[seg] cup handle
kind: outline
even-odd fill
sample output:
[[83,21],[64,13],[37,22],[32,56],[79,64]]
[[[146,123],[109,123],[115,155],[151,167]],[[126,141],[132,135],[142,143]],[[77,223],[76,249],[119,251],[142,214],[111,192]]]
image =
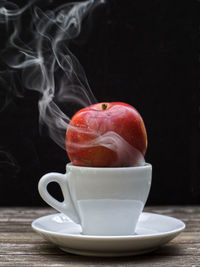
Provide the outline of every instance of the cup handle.
[[[68,184],[68,174],[64,174],[53,172],[45,175],[41,178],[38,185],[38,189],[40,194],[44,201],[57,210],[65,214],[76,223],[80,224],[80,220],[76,211],[70,195]],[[58,183],[61,189],[64,198],[64,202],[60,202],[50,195],[47,189],[48,184],[52,182],[54,182]]]

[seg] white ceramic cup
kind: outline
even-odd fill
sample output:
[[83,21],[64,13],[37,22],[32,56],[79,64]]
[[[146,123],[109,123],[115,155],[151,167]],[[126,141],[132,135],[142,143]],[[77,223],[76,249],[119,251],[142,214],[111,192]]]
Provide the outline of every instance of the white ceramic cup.
[[[54,173],[49,173],[45,175],[40,179],[38,187],[41,197],[51,206],[57,210],[65,214],[76,223],[81,224],[82,228],[82,233],[88,235],[104,235],[108,236],[125,235],[134,235],[137,222],[145,204],[150,190],[152,171],[152,166],[146,163],[144,166],[116,168],[107,168],[85,167],[74,166],[69,163],[66,167],[66,174]],[[64,197],[64,201],[60,202],[50,195],[46,188],[50,182],[57,182],[60,186]]]

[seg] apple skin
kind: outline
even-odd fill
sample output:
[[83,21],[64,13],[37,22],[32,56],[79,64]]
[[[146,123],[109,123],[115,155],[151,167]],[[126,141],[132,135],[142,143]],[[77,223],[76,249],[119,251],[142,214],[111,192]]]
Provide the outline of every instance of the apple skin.
[[[147,135],[144,123],[142,118],[136,109],[130,105],[120,102],[113,102],[109,103],[105,102],[106,103],[98,103],[79,110],[72,118],[69,124],[66,134],[66,150],[72,164],[78,166],[103,167],[116,167],[133,166],[138,164],[136,153],[130,154],[132,150],[136,151],[144,157],[147,149]],[[115,146],[111,147],[103,144],[101,138],[109,134],[110,139],[115,141]],[[128,146],[129,153],[125,153]]]

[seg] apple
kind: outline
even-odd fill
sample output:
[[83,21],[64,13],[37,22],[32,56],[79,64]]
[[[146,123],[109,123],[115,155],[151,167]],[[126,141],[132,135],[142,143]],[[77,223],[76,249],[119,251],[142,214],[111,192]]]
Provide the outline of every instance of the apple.
[[135,108],[128,104],[120,102],[113,102],[109,103],[105,102],[106,103],[98,103],[79,110],[72,118],[66,132],[66,150],[72,164],[78,166],[103,167],[119,167],[140,165],[144,164],[144,158],[147,147],[147,135],[144,123],[142,118],[138,111]]

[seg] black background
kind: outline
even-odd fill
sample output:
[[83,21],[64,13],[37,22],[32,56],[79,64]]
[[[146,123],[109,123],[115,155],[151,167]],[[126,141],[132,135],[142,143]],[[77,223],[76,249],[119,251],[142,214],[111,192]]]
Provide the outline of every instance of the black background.
[[[90,17],[90,27],[84,27],[80,37],[70,47],[84,68],[93,92],[99,102],[104,101],[119,101],[126,102],[134,106],[141,114],[144,120],[148,135],[148,148],[145,160],[153,165],[153,181],[148,204],[200,204],[200,104],[198,54],[198,43],[200,10],[198,1],[174,1],[152,0],[145,1],[139,0],[130,1],[112,0],[107,0],[107,4],[95,10]],[[45,205],[39,195],[37,188],[38,181],[43,174],[54,171],[65,173],[65,166],[68,161],[66,152],[59,147],[46,135],[40,135],[38,121],[38,93],[25,90],[22,97],[14,97],[0,113],[0,205]],[[48,9],[67,1],[51,1],[51,3],[43,3],[43,8]],[[6,38],[6,34],[1,25],[1,48]],[[6,92],[2,89],[0,95],[3,102]],[[24,1],[17,1],[21,6]]]

